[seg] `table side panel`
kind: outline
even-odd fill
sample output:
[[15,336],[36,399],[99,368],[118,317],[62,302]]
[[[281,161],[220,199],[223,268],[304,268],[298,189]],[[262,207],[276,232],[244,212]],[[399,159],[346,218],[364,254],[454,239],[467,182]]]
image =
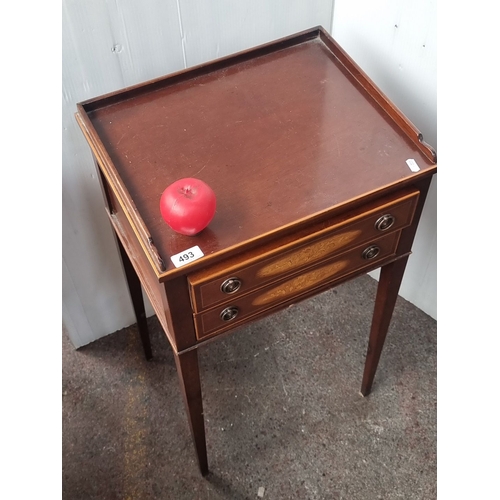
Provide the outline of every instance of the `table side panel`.
[[165,295],[164,283],[160,283],[149,262],[131,226],[115,196],[111,190],[106,190],[111,209],[108,213],[109,218],[138,276],[156,314],[172,346],[175,348],[175,344],[172,327],[168,325],[166,310],[168,307]]

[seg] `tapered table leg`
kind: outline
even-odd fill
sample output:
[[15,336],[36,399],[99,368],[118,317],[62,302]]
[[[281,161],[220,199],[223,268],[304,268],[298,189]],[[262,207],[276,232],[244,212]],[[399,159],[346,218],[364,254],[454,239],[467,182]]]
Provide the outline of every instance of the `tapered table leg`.
[[375,308],[371,328],[361,389],[361,394],[366,397],[371,391],[374,378],[380,358],[390,323],[408,258],[408,256],[382,267],[380,275],[375,304]]
[[143,294],[140,280],[136,273],[122,244],[117,236],[117,241],[131,297],[145,356],[147,360],[152,360],[152,352],[144,302]]
[[208,472],[208,463],[206,445],[205,431],[201,388],[197,350],[193,350],[179,354],[174,353],[179,379],[187,413],[193,440],[195,445],[200,471],[205,476]]

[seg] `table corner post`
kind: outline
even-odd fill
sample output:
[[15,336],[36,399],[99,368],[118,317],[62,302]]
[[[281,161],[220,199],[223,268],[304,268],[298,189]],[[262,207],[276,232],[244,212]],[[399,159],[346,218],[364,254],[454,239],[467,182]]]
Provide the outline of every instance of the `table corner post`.
[[193,349],[182,353],[174,353],[177,370],[190,427],[191,432],[197,455],[200,471],[203,476],[208,475],[208,463],[205,432],[204,418],[201,387],[197,349]]
[[382,267],[378,285],[374,311],[370,333],[361,388],[360,392],[365,397],[369,395],[371,391],[374,378],[381,355],[402,280],[408,259],[408,255]]

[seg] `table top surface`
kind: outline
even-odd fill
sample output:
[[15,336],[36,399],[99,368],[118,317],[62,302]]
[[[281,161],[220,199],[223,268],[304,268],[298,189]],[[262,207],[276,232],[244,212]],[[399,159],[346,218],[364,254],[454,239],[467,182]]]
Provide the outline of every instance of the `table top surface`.
[[[285,231],[299,221],[317,218],[382,187],[398,185],[435,169],[435,163],[424,148],[412,140],[390,113],[364,87],[363,80],[319,36],[306,39],[298,38],[284,46],[270,44],[266,50],[240,58],[226,58],[226,63],[195,72],[184,72],[180,78],[167,79],[162,83],[116,94],[112,99],[94,100],[85,110],[99,148],[104,151],[152,237],[169,270],[173,267],[168,257],[198,244],[206,255],[223,253],[269,234]],[[189,237],[174,233],[161,218],[159,202],[163,190],[172,182],[185,177],[199,178],[211,186],[217,196],[217,212],[210,225],[198,235]],[[410,158],[415,160],[421,170],[413,173],[405,161]]]

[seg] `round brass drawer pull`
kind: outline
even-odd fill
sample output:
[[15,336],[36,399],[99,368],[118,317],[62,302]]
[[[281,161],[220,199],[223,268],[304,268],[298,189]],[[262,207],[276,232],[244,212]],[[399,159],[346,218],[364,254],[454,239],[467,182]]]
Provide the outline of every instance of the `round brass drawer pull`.
[[226,279],[221,285],[221,290],[223,293],[230,294],[237,292],[240,288],[242,283],[241,280],[235,277],[231,277],[233,278]]
[[221,319],[224,321],[229,321],[235,318],[238,314],[238,308],[233,306],[232,306],[224,308],[220,314]]
[[390,214],[386,214],[382,216],[375,222],[375,228],[380,231],[385,231],[392,227],[394,224],[396,220],[394,216]]
[[379,255],[380,251],[379,247],[375,245],[372,245],[368,247],[363,251],[362,256],[364,259],[369,260],[374,258]]

